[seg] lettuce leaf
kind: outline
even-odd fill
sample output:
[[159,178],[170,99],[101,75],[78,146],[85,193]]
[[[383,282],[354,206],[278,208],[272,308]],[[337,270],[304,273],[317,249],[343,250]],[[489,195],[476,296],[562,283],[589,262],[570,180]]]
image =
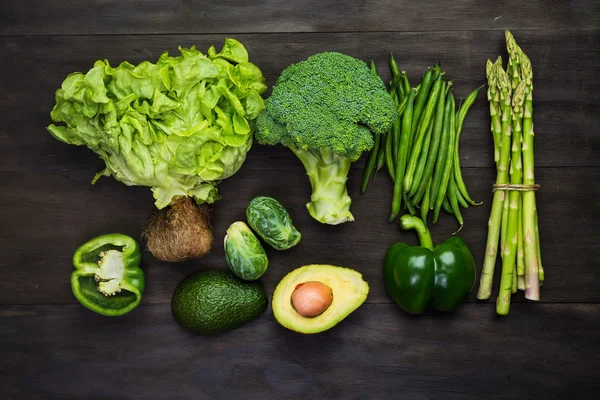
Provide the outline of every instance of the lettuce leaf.
[[248,54],[241,42],[228,38],[219,54],[212,45],[205,55],[194,48],[179,48],[181,55],[173,57],[165,51],[155,64],[145,61],[136,66],[125,62],[113,68],[107,60],[97,61],[87,73],[73,73],[66,78],[55,94],[56,103],[50,115],[53,122],[47,129],[56,139],[69,144],[86,146],[104,160],[106,168],[94,177],[92,184],[102,176],[111,176],[127,185],[151,186],[157,208],[161,209],[170,204],[175,196],[192,196],[198,204],[211,203],[219,198],[217,186],[220,181],[236,173],[242,165],[251,146],[254,127],[253,121],[264,108],[262,96],[267,88],[260,69],[248,61]]

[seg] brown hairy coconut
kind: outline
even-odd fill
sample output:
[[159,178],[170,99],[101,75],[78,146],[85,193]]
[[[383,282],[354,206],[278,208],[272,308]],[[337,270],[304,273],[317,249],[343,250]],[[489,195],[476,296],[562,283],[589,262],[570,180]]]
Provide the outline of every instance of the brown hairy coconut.
[[178,197],[172,201],[169,207],[154,213],[149,222],[145,232],[147,240],[147,247],[154,257],[167,262],[177,262],[187,259],[201,257],[210,251],[213,239],[210,223],[210,209],[208,205],[197,206],[190,197]]

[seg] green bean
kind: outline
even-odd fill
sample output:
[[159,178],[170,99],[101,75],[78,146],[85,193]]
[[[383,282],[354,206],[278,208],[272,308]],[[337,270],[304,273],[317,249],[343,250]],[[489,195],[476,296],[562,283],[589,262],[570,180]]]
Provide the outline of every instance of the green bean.
[[408,94],[401,83],[402,78],[396,61],[392,53],[390,53],[390,61],[389,59],[390,68],[392,72],[393,80],[390,86],[395,89],[398,95],[398,101],[402,101],[403,98]]
[[433,223],[437,222],[439,212],[448,188],[449,179],[452,172],[453,158],[453,153],[455,138],[455,115],[454,111],[455,107],[455,102],[451,91],[449,94],[450,98],[450,108],[449,113],[450,119],[449,128],[449,133],[448,154],[446,158],[444,168],[441,179],[438,192],[436,196],[436,201],[434,211]]
[[447,197],[445,197],[442,204],[442,207],[448,214],[453,215],[453,211],[452,210],[449,202]]
[[460,132],[462,131],[462,127],[467,114],[477,97],[479,92],[484,86],[484,84],[471,92],[465,99],[465,100],[461,105],[458,111],[456,124],[457,126],[457,138],[461,137],[460,136]]
[[[451,83],[443,83],[443,90],[438,99],[438,103],[436,107],[436,111],[430,151],[429,152],[421,180],[418,188],[413,200],[418,203],[424,195],[428,187],[431,188],[431,185],[427,182],[432,179],[434,167],[437,159],[441,140],[445,108],[445,102]],[[429,204],[431,204],[431,195],[427,195],[430,199]]]
[[[413,121],[419,121],[418,123],[419,127],[411,150],[404,180],[404,191],[408,192],[412,190],[413,180],[419,157],[420,157],[424,139],[425,137],[432,119],[433,113],[437,104],[437,99],[441,90],[442,84],[442,75],[440,74],[432,88],[432,89],[420,122],[417,116],[413,114]],[[414,127],[415,122],[413,122],[411,132],[415,130]]]
[[406,194],[407,193],[403,193],[403,198],[406,205],[407,211],[408,209],[409,214],[414,216],[416,213],[416,211],[413,204],[410,199],[409,200]]
[[364,170],[360,188],[360,194],[366,192],[370,177],[373,173],[376,163],[377,155],[379,150],[381,139],[381,134],[375,134],[374,139],[374,144],[372,148],[369,153],[368,158]]
[[390,54],[390,58],[389,62],[393,77],[394,77],[400,74],[399,68],[397,63],[394,57],[392,51]]
[[[392,131],[388,132],[386,139],[385,146],[385,165],[389,175],[392,181],[394,181],[395,173],[394,167],[393,152],[393,139],[394,135],[393,133],[394,127],[392,127]],[[396,124],[395,120],[393,124]]]
[[456,184],[454,180],[450,177],[448,187],[448,197],[450,204],[452,210],[460,226],[459,230],[462,229],[464,222],[460,210],[458,203],[457,196],[456,192],[457,192]]
[[[429,190],[425,190],[425,195],[422,202],[420,212],[421,210],[421,218],[423,222],[427,225],[427,218],[429,210]],[[429,189],[431,184],[431,179],[430,177],[427,187],[427,189]]]
[[[374,182],[378,173],[385,165],[385,144],[384,140],[387,138],[383,137],[382,136],[381,142],[377,156],[376,167],[375,172],[373,178],[373,182]],[[385,134],[381,135],[385,137]]]
[[468,203],[472,205],[479,205],[483,203],[477,203],[473,201],[468,192],[462,176],[462,173],[460,165],[459,148],[459,142],[464,120],[469,110],[475,101],[480,89],[484,86],[480,86],[469,94],[457,112],[456,120],[456,139],[454,155],[454,172],[457,189]]
[[424,170],[425,165],[430,149],[431,138],[434,124],[430,122],[429,127],[424,140],[422,149],[417,166],[409,194],[409,196],[416,205],[420,202],[413,198],[416,192],[421,181]]
[[[399,133],[396,133],[397,129],[395,127],[396,122],[393,122],[392,128],[388,134],[392,136],[391,138],[392,142],[391,144],[392,164],[394,167],[397,159],[397,149],[399,141]],[[389,93],[397,107],[399,103],[399,96],[396,91],[394,87],[391,87]]]
[[393,195],[390,219],[390,223],[397,217],[401,208],[402,196],[402,185],[406,164],[408,152],[408,142],[412,121],[412,116],[414,103],[415,91],[411,90],[407,97],[406,107],[402,119],[402,123],[399,147],[398,152],[398,160],[396,164],[396,179],[394,183]]
[[435,162],[435,171],[433,175],[432,185],[430,191],[430,209],[433,210],[435,206],[442,176],[449,150],[450,128],[450,114],[454,112],[450,107],[450,100],[451,92],[446,95],[444,115],[442,129],[442,135],[440,139],[440,145],[437,159]]
[[376,65],[375,64],[373,60],[371,60],[370,63],[370,70],[371,74],[377,75]]
[[[399,75],[393,75],[393,79],[391,80],[389,84],[390,88],[395,87],[400,84],[402,84],[402,80],[403,80],[402,74],[397,74]],[[403,91],[404,93],[404,89],[403,87]]]
[[[459,204],[464,208],[468,208],[469,206],[469,205],[464,198],[458,189],[458,187],[456,191],[456,196]],[[454,176],[449,179],[454,180]],[[455,184],[456,186],[456,181]]]
[[404,89],[405,93],[407,93],[408,94],[410,92],[411,88],[407,73],[404,71],[402,71],[402,82]]
[[406,96],[397,106],[398,115],[400,118],[403,114],[407,104],[408,96]]
[[415,122],[412,125],[410,136],[409,145],[409,154],[411,154],[415,134],[419,124],[421,114],[425,105],[430,89],[433,84],[434,80],[433,76],[435,71],[433,69],[429,69],[425,74],[420,84],[419,84],[415,99],[415,103],[413,107],[413,118]]

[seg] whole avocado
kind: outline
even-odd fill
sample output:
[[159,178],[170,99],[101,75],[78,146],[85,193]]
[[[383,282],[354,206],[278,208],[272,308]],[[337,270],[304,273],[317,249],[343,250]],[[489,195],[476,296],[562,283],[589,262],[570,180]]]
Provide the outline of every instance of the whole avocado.
[[267,308],[268,300],[260,283],[256,282],[246,282],[239,279],[232,273],[228,271],[206,270],[196,273],[184,279],[177,287],[173,295],[171,304],[173,316],[178,323],[188,330],[204,335],[213,335],[234,329],[256,318]]

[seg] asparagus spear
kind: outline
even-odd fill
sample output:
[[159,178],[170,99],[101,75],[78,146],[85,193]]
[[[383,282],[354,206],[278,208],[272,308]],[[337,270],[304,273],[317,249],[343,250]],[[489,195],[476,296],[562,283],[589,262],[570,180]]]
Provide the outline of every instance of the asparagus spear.
[[535,221],[536,236],[537,248],[537,254],[539,266],[539,273],[540,287],[543,283],[544,279],[544,270],[542,264],[541,256],[541,252],[539,234],[538,215],[537,210],[536,208]]
[[[508,219],[509,204],[506,200],[503,204],[501,220],[500,241],[500,248],[503,249],[505,245],[507,233]],[[501,253],[501,257],[505,257],[502,251]],[[508,198],[508,193],[506,193],[506,198]]]
[[524,261],[523,238],[523,229],[522,225],[523,213],[523,205],[522,194],[520,198],[518,221],[518,228],[517,257],[517,286],[519,290],[525,290],[524,267]]
[[[539,300],[540,271],[539,267],[538,244],[536,229],[536,203],[534,191],[523,192],[523,230],[525,269],[525,298],[532,300]],[[533,114],[532,98],[533,85],[532,80],[533,74],[531,64],[529,59],[525,53],[521,52],[520,57],[522,78],[525,83],[525,96],[523,126],[523,142],[522,146],[523,162],[523,184],[528,185],[535,185],[534,164],[534,134],[532,118]]]
[[509,56],[507,68],[507,72],[511,81],[511,86],[513,94],[521,80],[520,60],[519,56],[522,52],[521,48],[517,44],[513,36],[510,31],[506,30],[505,34],[507,49]]
[[[491,72],[496,74],[496,80],[500,95],[501,115],[501,122],[502,134],[500,144],[500,156],[498,162],[496,184],[506,184],[508,180],[508,164],[510,156],[511,126],[511,86],[507,74],[502,66],[502,60],[500,56]],[[477,298],[483,300],[488,299],[491,293],[491,289],[496,259],[503,204],[507,193],[499,190],[494,192],[490,217],[488,224],[488,234],[484,262],[481,274]]]
[[[502,272],[499,295],[498,294],[496,310],[499,315],[507,315],[509,312],[513,283],[516,291],[517,282],[515,273],[518,237],[518,223],[520,191],[510,191],[508,201],[504,202],[509,205],[505,243],[502,249],[503,254],[502,263]],[[522,180],[521,147],[521,139],[525,83],[523,80],[517,87],[513,94],[512,101],[512,152],[510,168],[510,184],[521,184]]]
[[500,93],[499,93],[496,81],[496,75],[493,71],[496,64],[501,63],[501,57],[493,64],[488,58],[486,65],[486,74],[488,81],[488,90],[487,95],[490,106],[491,126],[491,130],[493,135],[494,147],[494,160],[497,165],[501,151],[499,149],[501,134],[501,121],[500,98]]

